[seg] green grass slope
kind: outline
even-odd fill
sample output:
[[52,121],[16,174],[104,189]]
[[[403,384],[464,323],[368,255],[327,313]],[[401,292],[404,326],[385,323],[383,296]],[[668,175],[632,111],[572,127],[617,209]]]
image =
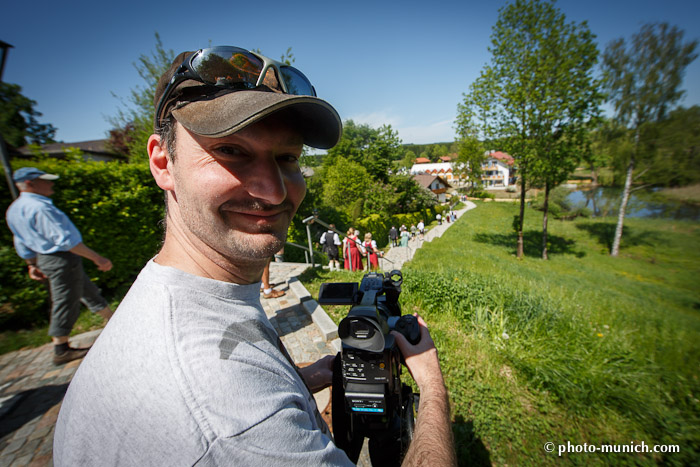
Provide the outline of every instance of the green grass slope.
[[[404,285],[401,300],[404,314],[417,311],[425,317],[438,347],[452,403],[455,434],[460,465],[548,465],[563,462],[576,465],[689,465],[700,460],[700,383],[698,375],[700,360],[700,224],[627,218],[620,257],[612,259],[608,254],[615,226],[613,219],[579,219],[567,222],[550,221],[550,261],[541,261],[541,212],[526,210],[525,259],[515,258],[516,237],[511,228],[517,205],[485,202],[463,216],[445,235],[420,249],[413,261],[404,265]],[[613,453],[569,452],[558,456],[558,445],[603,446],[678,445],[678,453]],[[341,273],[316,273],[308,288],[313,292],[321,281],[360,280]],[[549,453],[543,448],[547,442],[555,443],[555,453]],[[335,319],[344,312],[334,309]]]

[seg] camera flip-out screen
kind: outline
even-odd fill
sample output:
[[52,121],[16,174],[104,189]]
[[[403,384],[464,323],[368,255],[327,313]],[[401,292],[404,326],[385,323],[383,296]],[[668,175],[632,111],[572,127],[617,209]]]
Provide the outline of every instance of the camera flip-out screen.
[[354,305],[354,298],[358,290],[358,283],[322,283],[319,293],[319,303],[323,305],[325,304],[332,305]]

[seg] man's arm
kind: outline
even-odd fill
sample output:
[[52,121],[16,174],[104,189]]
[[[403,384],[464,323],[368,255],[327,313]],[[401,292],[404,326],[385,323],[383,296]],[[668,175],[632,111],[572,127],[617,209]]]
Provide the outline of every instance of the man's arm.
[[307,386],[313,394],[331,385],[332,381],[334,356],[325,356],[314,363],[305,367],[298,369]]
[[413,438],[402,464],[404,466],[419,466],[423,465],[440,466],[456,466],[457,464],[451,425],[449,398],[440,367],[437,350],[422,318],[416,315],[418,319],[421,332],[421,339],[417,345],[411,345],[401,333],[391,332],[395,337],[410,372],[420,389],[420,405]]
[[112,269],[112,264],[110,260],[100,255],[91,249],[81,242],[69,251],[73,253],[86,258],[92,261],[97,266],[98,270],[103,271],[108,271]]

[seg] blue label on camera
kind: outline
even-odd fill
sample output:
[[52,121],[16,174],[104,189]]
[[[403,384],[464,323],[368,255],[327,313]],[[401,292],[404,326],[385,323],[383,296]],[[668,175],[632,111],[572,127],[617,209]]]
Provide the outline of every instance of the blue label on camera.
[[353,407],[352,410],[358,412],[366,412],[379,413],[383,413],[384,411],[384,409],[378,408],[361,408]]

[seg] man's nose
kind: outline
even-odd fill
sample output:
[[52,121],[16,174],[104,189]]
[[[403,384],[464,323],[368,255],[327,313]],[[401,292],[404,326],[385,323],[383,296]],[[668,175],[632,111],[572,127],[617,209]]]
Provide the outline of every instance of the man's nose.
[[248,179],[245,184],[246,189],[251,196],[265,202],[265,203],[275,205],[281,204],[287,198],[287,189],[285,183],[285,177],[277,161],[273,159],[264,159],[257,164],[248,172]]

